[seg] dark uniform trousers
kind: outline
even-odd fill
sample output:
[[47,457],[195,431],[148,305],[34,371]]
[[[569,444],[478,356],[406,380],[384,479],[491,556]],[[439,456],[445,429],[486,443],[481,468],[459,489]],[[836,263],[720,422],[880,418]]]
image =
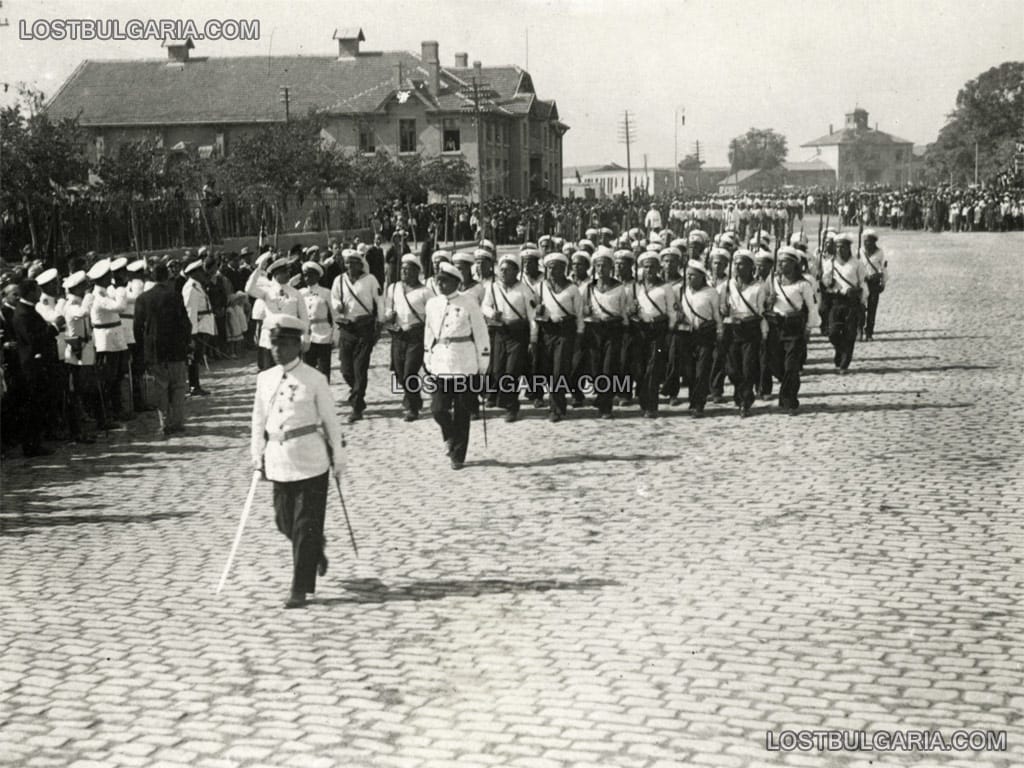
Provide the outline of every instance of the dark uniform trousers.
[[586,343],[586,333],[574,345],[571,360],[571,370],[569,378],[569,384],[574,406],[583,406],[585,399],[584,394],[581,388],[581,381],[584,376],[590,375],[589,364],[589,354]]
[[671,399],[677,397],[680,391],[682,383],[689,384],[684,379],[684,373],[685,367],[683,363],[684,339],[684,332],[673,328],[668,334],[666,345],[667,349],[667,358],[664,382],[662,389],[662,394]]
[[[584,341],[588,354],[589,372],[595,379],[600,376],[612,378],[619,376],[621,369],[621,352],[624,329],[619,318],[604,322],[592,322],[585,325]],[[595,404],[600,414],[611,413],[615,395],[608,381],[608,385],[598,389],[595,394]]]
[[35,362],[23,367],[21,373],[20,389],[23,396],[22,403],[23,413],[21,427],[21,441],[24,451],[38,450],[41,446],[44,428],[49,428],[55,414],[53,397],[55,370],[59,364]]
[[819,293],[820,297],[820,306],[819,308],[821,321],[820,330],[822,335],[828,336],[830,332],[831,309],[833,301],[833,294],[826,290],[825,286],[821,284]]
[[143,386],[143,345],[140,341],[129,345],[129,351],[128,353],[131,364],[129,370],[129,374],[131,378],[132,394],[132,407],[137,412],[143,412],[147,406],[145,402]]
[[658,402],[659,390],[664,378],[667,359],[667,346],[668,328],[667,319],[650,322],[640,322],[636,327],[638,340],[637,351],[639,373],[636,382],[636,390],[641,411],[658,412]]
[[725,324],[722,340],[717,340],[714,348],[710,384],[711,393],[718,398],[723,395],[727,376],[729,372],[729,355],[732,339],[732,324]]
[[122,401],[121,382],[126,372],[127,351],[117,352],[97,352],[95,365],[100,391],[100,398],[102,414],[104,422],[115,419],[122,413]]
[[293,558],[292,592],[314,593],[316,587],[317,567],[323,555],[325,542],[323,534],[328,487],[329,471],[320,475],[298,481],[273,483],[273,502],[277,528],[292,542]]
[[829,328],[829,340],[834,348],[834,363],[836,367],[844,370],[848,368],[851,362],[857,337],[861,310],[859,294],[832,294]]
[[[189,359],[187,371],[188,381],[190,389],[195,389],[200,388],[199,367],[199,363],[200,359],[206,360],[206,356],[208,353],[208,343],[212,337],[206,334],[195,334],[192,336],[193,344],[193,351]],[[271,367],[272,362],[266,367]],[[267,352],[269,358],[269,349]]]
[[404,408],[415,413],[420,412],[422,405],[419,382],[411,384],[419,374],[423,364],[424,354],[424,326],[420,324],[405,330],[391,331],[391,370],[404,394],[402,403]]
[[357,320],[341,324],[339,351],[340,366],[343,378],[350,389],[348,401],[354,412],[362,412],[366,407],[365,397],[370,359],[375,340],[375,322],[373,317],[366,316]]
[[303,355],[303,362],[321,372],[327,379],[330,383],[331,367],[331,353],[332,345],[329,343],[321,343],[311,342],[309,348]]
[[[765,398],[772,396],[774,385],[773,369],[770,363],[768,348],[767,344],[762,344],[760,349],[758,361],[758,371],[755,379],[756,385],[756,391]],[[771,326],[769,326],[769,334],[771,331]]]
[[431,414],[442,431],[443,440],[451,445],[450,457],[459,463],[464,461],[468,448],[471,418],[472,414],[471,405],[477,396],[472,391],[472,377],[463,375],[436,376],[436,387],[431,395]]
[[716,340],[716,326],[712,320],[701,327],[683,334],[683,357],[684,375],[689,384],[688,393],[690,410],[703,411],[709,394],[711,371]]
[[539,365],[534,374],[547,376],[551,386],[549,407],[551,412],[565,415],[567,410],[566,389],[572,379],[573,363],[575,357],[576,321],[572,316],[559,322],[540,322],[537,348]]
[[621,358],[619,370],[630,378],[631,391],[622,393],[624,397],[629,398],[633,396],[632,387],[639,383],[643,361],[643,339],[639,321],[632,319],[623,331],[620,352]]
[[750,408],[754,401],[754,387],[759,375],[761,350],[762,350],[761,319],[756,317],[731,324],[731,341],[728,349],[729,361],[729,377],[734,388],[733,401],[739,408]]
[[519,400],[518,383],[527,370],[529,349],[529,326],[527,322],[517,320],[496,328],[495,345],[492,349],[493,371],[494,380],[499,386],[497,397],[497,406],[513,413],[519,412]]
[[802,315],[788,318],[776,317],[770,321],[768,338],[765,346],[770,366],[775,375],[780,381],[778,406],[785,408],[797,408],[799,404],[798,395],[801,383],[800,376],[806,352],[806,338],[804,332],[805,321]]
[[867,312],[865,324],[865,337],[870,340],[873,336],[880,294],[883,290],[881,283],[881,275],[872,275],[867,278],[868,295]]

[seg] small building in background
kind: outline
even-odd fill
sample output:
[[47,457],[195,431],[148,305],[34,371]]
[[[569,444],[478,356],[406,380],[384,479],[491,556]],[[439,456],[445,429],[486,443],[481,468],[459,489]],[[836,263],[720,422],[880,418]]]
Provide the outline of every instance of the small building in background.
[[814,150],[813,159],[822,161],[835,171],[837,186],[842,187],[879,184],[883,185],[900,186],[910,183],[913,178],[914,155],[912,142],[868,126],[868,111],[858,107],[846,115],[846,121],[842,130],[830,133],[801,145]]

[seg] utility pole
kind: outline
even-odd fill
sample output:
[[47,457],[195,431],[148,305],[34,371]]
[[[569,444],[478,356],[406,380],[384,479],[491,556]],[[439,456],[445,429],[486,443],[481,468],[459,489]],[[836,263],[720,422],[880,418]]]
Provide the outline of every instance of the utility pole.
[[702,164],[701,155],[701,145],[699,140],[697,140],[694,145],[694,153],[697,165],[697,189],[699,195],[702,190],[701,168]]
[[288,123],[290,118],[290,107],[289,86],[280,86],[281,97],[280,100],[285,106],[285,122]]
[[623,121],[619,127],[619,142],[626,144],[627,176],[627,188],[629,200],[632,200],[631,165],[631,144],[635,136],[635,120],[627,109],[624,113]]
[[685,125],[685,108],[677,108],[675,113],[674,150],[674,168],[675,190],[677,193],[679,189],[679,169],[678,146],[678,134],[680,125]]
[[645,152],[643,156],[644,166],[644,182],[645,192],[649,192],[649,179],[648,170],[647,155]]
[[493,98],[494,94],[489,84],[481,81],[474,75],[471,79],[471,83],[460,90],[460,94],[472,102],[472,106],[465,108],[473,113],[476,132],[478,159],[477,157],[479,193],[479,203],[482,207],[484,200],[484,171],[485,153],[481,121],[481,113],[487,110],[481,108],[481,103],[484,99]]

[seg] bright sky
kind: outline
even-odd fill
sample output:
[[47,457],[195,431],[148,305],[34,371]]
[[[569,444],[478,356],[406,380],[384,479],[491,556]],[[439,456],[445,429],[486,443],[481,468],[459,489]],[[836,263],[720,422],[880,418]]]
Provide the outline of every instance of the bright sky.
[[844,114],[858,104],[869,111],[871,125],[922,145],[934,140],[964,82],[1007,60],[1024,60],[1024,2],[1013,0],[563,0],[327,0],[271,1],[177,0],[163,4],[149,0],[0,0],[0,79],[11,87],[0,99],[9,102],[16,84],[26,82],[52,95],[83,58],[163,58],[158,40],[136,42],[19,40],[19,22],[40,19],[190,19],[201,25],[210,19],[255,18],[261,22],[261,39],[253,42],[200,41],[193,55],[226,56],[279,54],[334,55],[337,47],[331,36],[336,27],[362,26],[367,50],[420,50],[421,40],[438,40],[442,64],[452,66],[455,52],[463,51],[486,64],[528,67],[540,97],[556,99],[562,120],[571,127],[563,142],[566,165],[617,162],[625,165],[625,148],[616,138],[626,108],[635,116],[634,166],[672,166],[677,110],[685,107],[686,123],[677,130],[680,159],[699,141],[710,165],[726,164],[728,140],[753,126],[778,130],[788,137],[791,160],[809,159],[814,152],[798,146],[843,124]]

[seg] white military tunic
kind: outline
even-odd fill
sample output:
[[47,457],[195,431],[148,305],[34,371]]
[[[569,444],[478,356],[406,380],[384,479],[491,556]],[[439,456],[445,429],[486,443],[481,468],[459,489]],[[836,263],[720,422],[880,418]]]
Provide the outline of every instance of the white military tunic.
[[90,305],[90,319],[94,335],[96,352],[118,352],[128,350],[124,335],[120,314],[126,309],[126,295],[122,292],[118,293],[113,287],[107,288],[100,286],[95,286],[92,295],[92,301]]
[[[64,350],[61,358],[68,364],[88,366],[95,365],[96,351],[94,336],[91,328],[90,315],[90,308],[93,298],[93,294],[87,294],[81,298],[71,294],[64,300],[62,309],[66,324],[64,335]],[[84,340],[80,357],[75,355],[71,345],[66,342],[76,338]]]
[[450,296],[441,295],[427,300],[424,339],[424,366],[431,373],[437,375],[476,375],[486,373],[490,357],[489,336],[481,309],[472,297],[454,293]]
[[191,335],[203,334],[216,335],[216,326],[211,306],[207,295],[201,283],[190,277],[182,288],[182,295],[191,325]]
[[306,310],[309,321],[311,343],[324,344],[332,344],[333,336],[332,314],[330,302],[330,290],[318,285],[302,287],[299,291],[305,302]]
[[[287,284],[282,284],[270,279],[261,270],[254,270],[250,275],[244,289],[248,295],[264,303],[264,316],[274,314],[285,314],[302,320],[308,328],[309,318],[305,299],[299,290]],[[270,349],[270,330],[264,322],[261,328],[258,346],[265,349]],[[309,338],[308,331],[303,334],[304,340]]]
[[297,359],[285,367],[278,365],[259,373],[251,423],[251,455],[255,463],[263,457],[267,479],[278,482],[293,482],[321,475],[330,468],[327,447],[328,440],[336,461],[342,456],[341,431],[334,413],[334,402],[326,376]]

